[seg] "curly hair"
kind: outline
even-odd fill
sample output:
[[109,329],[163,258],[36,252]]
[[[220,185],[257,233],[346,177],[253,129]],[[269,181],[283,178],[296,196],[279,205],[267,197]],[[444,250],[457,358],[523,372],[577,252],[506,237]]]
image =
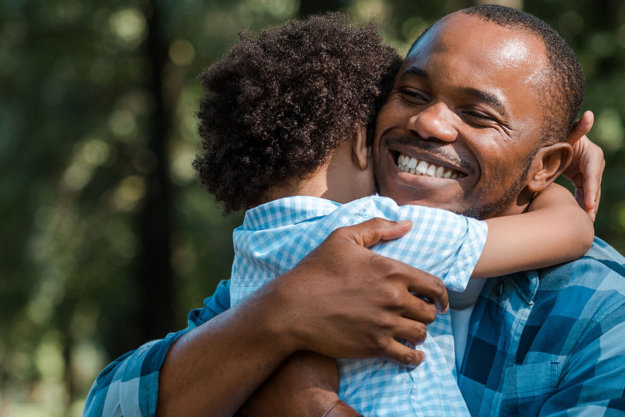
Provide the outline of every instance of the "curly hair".
[[401,59],[393,48],[384,45],[373,22],[361,27],[352,26],[343,14],[332,13],[303,20],[292,20],[281,26],[261,31],[256,38],[244,32],[238,41],[221,60],[211,66],[200,75],[205,94],[200,103],[199,118],[199,133],[202,139],[203,151],[192,164],[199,174],[202,185],[222,203],[225,214],[240,209],[247,209],[264,202],[268,189],[305,177],[327,162],[333,150],[351,138],[356,127],[367,126],[371,131],[377,113],[383,103],[401,64]]

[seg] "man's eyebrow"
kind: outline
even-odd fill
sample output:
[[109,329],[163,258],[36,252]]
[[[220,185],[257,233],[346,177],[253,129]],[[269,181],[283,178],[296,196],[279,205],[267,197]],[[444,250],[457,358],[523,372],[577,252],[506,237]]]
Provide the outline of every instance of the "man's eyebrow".
[[402,72],[401,76],[413,75],[421,77],[427,79],[429,79],[429,75],[424,69],[416,67],[410,67],[406,69],[406,70]]
[[461,89],[462,94],[474,97],[483,101],[489,104],[495,108],[502,116],[506,115],[505,107],[501,100],[497,96],[475,88],[469,87],[465,87]]

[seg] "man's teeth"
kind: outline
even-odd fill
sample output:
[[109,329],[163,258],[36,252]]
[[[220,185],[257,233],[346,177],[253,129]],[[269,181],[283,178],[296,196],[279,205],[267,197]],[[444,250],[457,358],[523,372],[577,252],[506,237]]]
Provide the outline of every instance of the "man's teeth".
[[453,179],[464,176],[464,175],[448,168],[430,163],[422,160],[420,161],[417,159],[401,153],[398,158],[398,168],[402,171],[417,175],[423,175],[438,178]]

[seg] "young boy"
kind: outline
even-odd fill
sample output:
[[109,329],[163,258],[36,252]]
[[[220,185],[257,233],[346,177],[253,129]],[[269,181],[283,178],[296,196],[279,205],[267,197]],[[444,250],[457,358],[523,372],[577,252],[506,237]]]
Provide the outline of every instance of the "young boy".
[[[450,290],[463,291],[470,277],[489,277],[563,262],[581,256],[593,241],[592,223],[569,193],[553,185],[531,202],[530,213],[483,222],[438,209],[418,206],[398,206],[392,200],[376,195],[368,141],[376,116],[401,60],[391,48],[383,45],[373,24],[360,28],[351,27],[340,15],[325,15],[263,31],[256,39],[245,37],[222,59],[201,76],[208,93],[200,105],[200,130],[205,152],[194,162],[204,186],[224,205],[225,212],[246,208],[245,223],[234,231],[235,258],[232,272],[231,301],[234,305],[275,277],[291,268],[335,229],[376,217],[413,221],[413,229],[403,238],[376,246],[374,250],[441,277]],[[340,397],[368,416],[399,415],[455,416],[469,415],[454,377],[454,349],[449,316],[443,313],[428,329],[428,338],[420,347],[426,354],[426,361],[412,370],[384,360],[340,360]],[[555,241],[535,241],[536,230],[555,236]],[[444,170],[425,174],[453,179],[455,174]],[[535,250],[530,255],[524,250],[530,240]],[[397,161],[408,170],[410,161]],[[506,247],[506,256],[496,249]]]

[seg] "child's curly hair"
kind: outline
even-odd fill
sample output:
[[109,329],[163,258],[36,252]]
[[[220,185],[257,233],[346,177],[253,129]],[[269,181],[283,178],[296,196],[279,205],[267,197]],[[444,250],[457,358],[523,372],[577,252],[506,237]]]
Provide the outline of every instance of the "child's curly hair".
[[344,15],[334,13],[313,17],[303,21],[293,20],[282,26],[261,31],[257,38],[241,33],[239,42],[231,48],[224,58],[199,75],[206,92],[200,103],[199,128],[204,150],[193,163],[205,188],[223,203],[224,213],[249,208],[264,202],[270,187],[283,185],[295,178],[303,178],[325,163],[334,149],[352,136],[356,127],[366,125],[371,128],[402,61],[393,48],[384,45],[373,22],[359,28],[351,26]]

